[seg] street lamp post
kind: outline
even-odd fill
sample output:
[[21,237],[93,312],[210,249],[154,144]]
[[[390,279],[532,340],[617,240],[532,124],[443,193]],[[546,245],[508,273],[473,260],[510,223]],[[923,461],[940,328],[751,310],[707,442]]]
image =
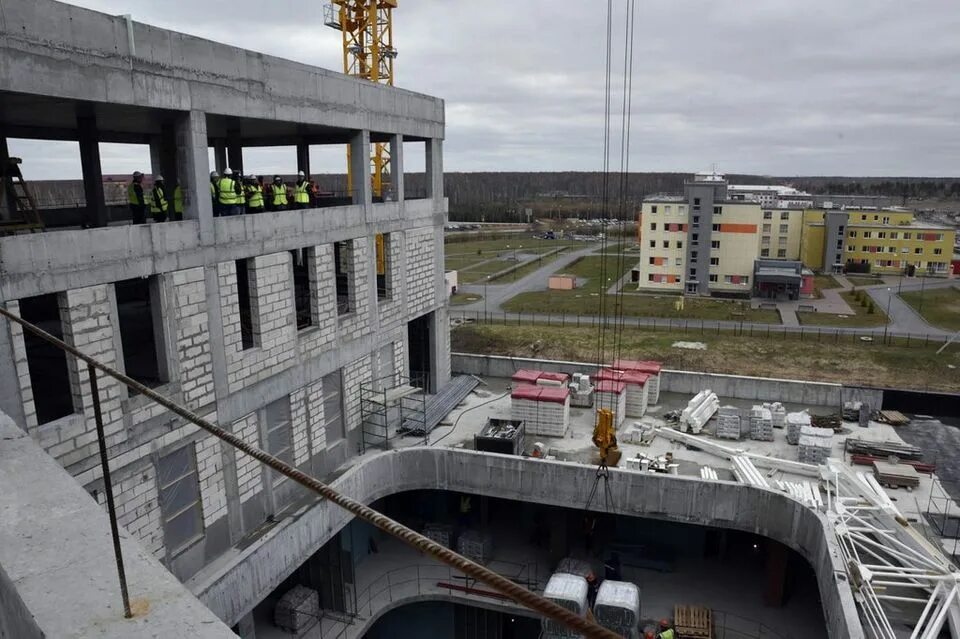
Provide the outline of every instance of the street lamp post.
[[919,303],[918,308],[918,312],[922,313],[922,309],[924,297],[925,281],[926,278],[921,274],[921,294]]
[[890,319],[890,311],[892,299],[892,290],[889,286],[887,289],[888,295],[888,302],[886,311],[887,321],[884,327],[884,336],[883,341],[885,345],[887,342],[887,338]]
[[489,282],[490,277],[491,276],[487,275],[484,281],[484,323],[486,322],[487,316],[487,297],[488,299],[487,290],[487,286]]

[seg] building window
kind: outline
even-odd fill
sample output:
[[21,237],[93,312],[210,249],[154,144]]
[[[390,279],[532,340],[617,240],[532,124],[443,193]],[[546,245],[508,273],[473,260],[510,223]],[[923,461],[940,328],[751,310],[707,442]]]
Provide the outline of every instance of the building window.
[[772,211],[764,211],[763,214],[763,218],[764,220],[768,220],[772,219]]
[[771,232],[772,225],[768,223],[766,223],[762,225],[762,232],[767,233]]
[[717,282],[718,280],[718,275],[716,274],[709,274],[708,278],[710,282]]
[[783,234],[788,232],[789,230],[789,225],[787,224],[780,224],[779,227],[779,233]]
[[911,240],[912,238],[912,233],[908,232],[904,232],[904,240]]
[[923,248],[921,247],[916,247],[914,251],[914,253],[919,255],[923,253]]
[[715,232],[720,232],[720,224],[713,224],[712,227],[712,231]]
[[649,248],[655,248],[656,246],[656,241],[654,240],[650,240],[649,243]]
[[651,208],[651,212],[652,214],[656,214],[658,209],[657,205],[652,205]]
[[649,265],[656,265],[656,262],[657,258],[655,257],[649,257]]
[[696,270],[695,268],[691,268],[690,270],[689,268],[689,274],[691,278],[695,278],[696,276]]
[[722,207],[720,206],[714,206],[713,210],[713,214],[716,215],[721,215],[722,213]]
[[942,252],[942,248],[934,248],[933,250],[933,254],[936,255],[942,255],[943,251]]
[[720,247],[720,241],[718,240],[715,240],[711,241],[711,248],[714,249],[719,249]]
[[879,240],[880,239],[886,239],[886,232],[884,231],[879,231],[877,236]]
[[696,260],[698,257],[698,251],[692,251],[691,254],[691,260]]
[[837,251],[841,251],[843,248],[843,244],[844,244],[843,240],[838,240],[836,244],[836,249]]
[[862,238],[867,239],[872,238],[872,231],[865,231],[864,230]]
[[682,266],[682,258],[675,258],[675,266]]
[[777,257],[781,258],[785,258],[786,256],[786,249],[778,249]]
[[896,247],[892,246],[888,246],[887,248],[887,252],[890,253],[896,253]]
[[882,223],[885,224],[889,224],[890,222],[890,217],[885,216],[884,218],[883,216]]
[[899,233],[894,231],[890,233],[890,239],[898,239],[899,237]]
[[343,439],[345,435],[341,391],[341,372],[338,370],[326,375],[322,379],[323,404],[325,427],[325,437],[327,447]]
[[879,221],[879,215],[874,215],[873,217],[873,221]]
[[[23,338],[31,386],[33,391],[38,423],[45,424],[74,413],[73,403],[66,352],[28,331],[23,331]],[[63,340],[63,327],[57,293],[20,299],[20,315],[24,320],[36,325],[57,338]]]
[[664,211],[665,215],[671,213],[672,207],[669,205],[665,205],[664,207]]
[[243,350],[252,349],[255,345],[253,329],[253,314],[251,298],[251,288],[249,274],[249,259],[235,261],[241,334],[241,345]]
[[308,328],[314,324],[312,310],[312,300],[309,273],[314,263],[314,252],[312,248],[303,248],[291,250],[293,280],[294,304],[296,323],[298,330]]
[[846,252],[854,252],[855,250],[855,246],[853,245],[848,245],[846,250],[848,251]]
[[191,443],[159,458],[157,470],[159,489],[159,498],[164,534],[165,545],[171,554],[177,554],[203,535],[203,517],[197,469],[195,446]]
[[682,214],[686,214],[687,209],[686,205],[678,205],[678,213]]
[[769,244],[770,242],[770,237],[768,236],[762,236],[761,241],[762,244]]
[[379,300],[384,301],[392,298],[392,286],[391,267],[392,269],[391,247],[392,237],[390,233],[376,234],[374,239],[375,249],[375,265],[377,285],[377,295]]
[[334,243],[334,259],[335,281],[337,300],[337,309],[338,315],[348,314],[354,310],[351,306],[353,283],[350,276],[352,272],[353,244],[352,240],[348,240]]
[[698,228],[700,220],[700,216],[698,215],[694,215],[692,220],[694,228]]
[[782,236],[778,238],[778,245],[781,246],[786,246],[788,238]]
[[851,230],[850,232],[849,230],[848,237],[851,238],[856,238],[857,236],[857,231],[853,230]]
[[788,220],[789,218],[789,211],[782,211],[780,214],[780,219],[783,220]]
[[669,249],[669,241],[667,240],[663,240],[662,243],[662,247],[665,249]]
[[701,202],[700,198],[694,198],[694,204],[695,206],[699,206],[701,203]]
[[650,230],[652,231],[656,231],[657,229],[657,223],[651,223],[650,226]]
[[710,260],[710,265],[714,266],[718,266],[719,264],[719,258],[717,257],[711,257]]
[[[289,395],[267,405],[265,409],[266,437],[266,446],[267,452],[291,465],[294,463],[293,452],[292,422]],[[274,485],[281,483],[287,477],[278,473],[272,473]]]
[[676,248],[678,249],[682,249],[683,247],[683,242],[681,241],[677,241],[676,244]]
[[765,248],[761,249],[761,257],[769,257],[770,252],[769,248]]
[[[156,387],[169,380],[167,370],[167,363],[164,349],[163,324],[161,313],[159,280],[155,275],[147,278],[137,278],[114,283],[116,297],[119,325],[125,373],[147,387]],[[128,389],[129,395],[135,395],[136,391]]]
[[860,217],[861,221],[865,221],[866,219],[866,215],[862,213]]
[[648,282],[654,282],[655,280],[655,275],[651,273],[649,274],[648,275]]

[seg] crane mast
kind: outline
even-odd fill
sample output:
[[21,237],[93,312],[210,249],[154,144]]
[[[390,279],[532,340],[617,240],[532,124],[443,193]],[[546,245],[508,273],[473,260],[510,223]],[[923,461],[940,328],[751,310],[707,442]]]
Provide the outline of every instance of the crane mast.
[[[373,82],[394,86],[394,61],[398,53],[393,46],[392,12],[397,6],[397,0],[335,0],[324,6],[324,23],[342,33],[343,61],[344,73]],[[371,181],[374,196],[382,197],[390,190],[390,153],[386,143],[376,143],[371,154]],[[352,177],[350,167],[350,152],[348,147],[347,186],[349,192],[353,190]]]

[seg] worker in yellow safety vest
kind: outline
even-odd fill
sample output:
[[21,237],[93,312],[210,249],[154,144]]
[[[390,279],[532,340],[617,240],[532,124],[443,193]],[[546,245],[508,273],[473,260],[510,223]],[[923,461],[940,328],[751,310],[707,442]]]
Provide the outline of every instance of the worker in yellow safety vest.
[[271,195],[270,202],[272,210],[279,211],[285,210],[288,204],[287,187],[283,182],[279,175],[275,175],[273,179],[273,183],[269,186]]
[[167,220],[169,206],[164,179],[162,175],[155,176],[150,199],[150,209],[154,222],[161,223]]
[[171,219],[174,221],[183,221],[184,203],[184,197],[183,190],[180,184],[177,183],[173,191],[173,215]]
[[224,169],[223,175],[219,180],[217,184],[217,194],[222,216],[229,216],[239,214],[240,199],[236,197],[236,191],[237,185],[234,179],[232,170],[229,167]]
[[264,211],[264,200],[262,187],[254,176],[248,176],[245,182],[245,188],[247,204],[247,213],[260,213]]
[[660,631],[657,636],[657,639],[676,639],[676,635],[675,630],[671,627],[669,622],[666,618],[660,621]]
[[215,171],[210,172],[210,192],[212,204],[212,208],[214,217],[218,217],[221,213],[221,209],[218,192],[219,174]]
[[145,215],[147,206],[142,183],[143,174],[139,171],[135,171],[132,175],[132,180],[128,187],[128,198],[133,224],[144,224],[146,221]]
[[301,209],[306,208],[310,205],[309,187],[309,183],[306,178],[304,171],[298,171],[298,179],[294,187],[294,200],[296,208]]

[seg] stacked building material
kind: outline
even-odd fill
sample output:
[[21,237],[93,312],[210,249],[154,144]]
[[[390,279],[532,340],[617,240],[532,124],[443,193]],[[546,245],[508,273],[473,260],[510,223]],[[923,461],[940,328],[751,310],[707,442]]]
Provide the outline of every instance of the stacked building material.
[[718,480],[718,476],[716,470],[708,466],[700,466],[700,475],[702,479],[707,480],[711,480],[715,481]]
[[741,418],[739,408],[729,405],[719,408],[717,422],[716,435],[718,438],[738,440],[741,435]]
[[426,523],[423,534],[428,538],[437,543],[449,548],[454,548],[454,534],[452,525],[440,523]]
[[762,441],[773,441],[774,437],[771,410],[761,405],[755,405],[751,408],[750,419],[750,435],[751,439]]
[[821,464],[831,455],[833,445],[832,441],[834,432],[829,429],[819,428],[812,426],[802,426],[800,431],[798,457],[798,461],[806,463]]
[[914,459],[918,460],[922,458],[924,453],[922,449],[912,445],[901,442],[893,441],[887,441],[881,442],[875,441],[863,440],[856,438],[848,438],[845,442],[845,446],[847,451],[853,454],[867,454],[885,458],[891,456],[895,456],[900,459]]
[[565,386],[558,387],[533,385],[522,385],[514,388],[511,394],[511,415],[513,420],[520,420],[524,422],[526,432],[532,435],[542,435],[560,437],[565,436],[569,428],[570,408],[570,390]]
[[844,402],[841,414],[844,421],[858,422],[861,408],[863,403],[859,401],[850,401],[848,402]]
[[719,398],[715,393],[708,389],[702,391],[692,398],[686,408],[681,412],[680,423],[680,428],[681,432],[691,432],[697,435],[702,431],[703,427],[716,412],[719,408]]
[[614,423],[617,427],[625,421],[626,411],[626,384],[620,381],[608,380],[601,380],[595,384],[595,407],[598,409],[608,409],[612,411],[614,415]]
[[492,537],[489,533],[473,530],[466,530],[459,535],[457,542],[457,549],[460,554],[480,564],[485,564],[489,562],[492,557],[493,544]]
[[811,418],[809,414],[805,412],[793,412],[786,415],[787,440],[788,444],[797,445],[799,442],[800,433],[802,428],[811,426]]
[[571,557],[567,557],[560,560],[555,571],[557,573],[563,573],[582,577],[585,578],[594,573],[590,563],[584,560]]
[[548,372],[531,369],[521,369],[512,375],[512,387],[535,385],[556,386],[562,386],[568,384],[571,376],[565,373]]
[[634,360],[616,359],[611,367],[618,370],[632,371],[644,373],[648,374],[650,377],[647,383],[648,405],[657,405],[659,402],[661,383],[662,363],[657,361],[647,360]]
[[876,481],[883,485],[893,488],[905,487],[909,490],[919,486],[919,476],[915,468],[907,464],[897,463],[891,463],[887,461],[877,461],[873,463],[874,475]]
[[785,420],[787,412],[781,402],[774,402],[772,403],[764,403],[762,407],[769,409],[771,413],[771,420],[774,428],[785,428]]
[[573,407],[589,408],[594,406],[594,388],[589,375],[576,373],[568,386],[571,392],[571,397],[570,402]]
[[[586,615],[588,608],[588,585],[585,577],[564,573],[556,573],[551,576],[543,593],[545,598],[581,617]],[[580,635],[563,624],[545,617],[542,622],[543,637],[558,638],[580,637]]]
[[605,628],[612,631],[621,636],[629,638],[636,636],[638,629],[640,609],[640,600],[639,589],[635,584],[621,581],[606,580],[601,583],[594,605],[593,611],[596,621]]
[[319,617],[320,611],[319,595],[316,591],[301,585],[297,585],[282,596],[278,601],[274,610],[274,623],[278,627],[293,633],[299,633],[315,623]]
[[734,455],[731,459],[734,474],[738,481],[763,488],[769,488],[769,484],[764,476],[755,466],[751,458],[745,455]]
[[634,371],[622,371],[609,368],[601,368],[592,376],[594,382],[605,381],[614,381],[623,382],[626,386],[625,412],[628,417],[642,417],[646,412],[648,403],[647,386],[650,375]]

